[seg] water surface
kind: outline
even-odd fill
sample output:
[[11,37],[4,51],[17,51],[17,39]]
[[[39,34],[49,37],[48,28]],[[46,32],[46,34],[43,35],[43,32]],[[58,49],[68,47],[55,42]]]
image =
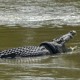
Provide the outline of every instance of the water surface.
[[71,30],[75,30],[77,31],[77,35],[67,44],[68,47],[72,46],[78,46],[78,49],[74,51],[69,53],[51,56],[47,56],[30,58],[26,58],[10,59],[0,59],[0,80],[80,80],[80,39],[79,35],[80,33],[80,1],[78,0],[37,0],[0,0],[0,50],[9,49],[9,48],[26,46],[27,45],[34,45],[38,46],[41,42],[46,41],[52,41],[53,38],[58,37],[66,33]]
[[56,28],[25,28],[11,28],[1,27],[0,30],[0,48],[1,50],[10,48],[23,46],[28,45],[36,45],[36,46],[40,44],[41,42],[46,41],[50,41],[54,38],[58,36],[60,36],[65,33],[73,29],[77,31],[77,35],[74,38],[74,39],[70,41],[67,45],[68,47],[71,46],[78,46],[78,48],[77,50],[70,53],[57,55],[51,56],[36,57],[32,58],[26,58],[10,59],[0,59],[0,79],[5,80],[76,80],[80,79],[80,57],[80,39],[79,35],[80,33],[80,28],[78,27],[72,27]]
[[14,26],[19,25],[23,27],[43,27],[45,24],[45,26],[52,25],[54,27],[60,25],[69,25],[73,26],[77,25],[78,27],[80,24],[80,1],[78,0],[63,0],[65,1],[59,0],[0,0],[0,25]]

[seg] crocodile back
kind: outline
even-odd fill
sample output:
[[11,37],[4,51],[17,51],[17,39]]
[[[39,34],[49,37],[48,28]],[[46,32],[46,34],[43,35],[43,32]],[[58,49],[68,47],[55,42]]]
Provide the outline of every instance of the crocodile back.
[[39,56],[49,54],[49,52],[46,48],[37,46],[26,46],[26,47],[12,48],[13,49],[4,50],[0,52],[0,56],[1,58],[5,58],[10,57],[10,58],[19,57],[28,57]]

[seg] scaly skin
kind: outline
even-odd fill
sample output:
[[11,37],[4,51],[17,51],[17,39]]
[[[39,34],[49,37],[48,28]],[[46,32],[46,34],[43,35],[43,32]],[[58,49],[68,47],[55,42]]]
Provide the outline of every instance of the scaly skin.
[[0,51],[0,58],[9,58],[22,57],[31,57],[36,56],[49,55],[58,53],[67,52],[68,49],[65,47],[65,43],[69,41],[69,40],[73,38],[73,37],[76,33],[76,31],[72,30],[74,31],[71,31],[64,35],[60,37],[55,39],[51,42],[44,42],[39,45],[41,46],[30,46],[15,48],[6,50]]
[[48,50],[46,48],[37,46],[25,46],[27,47],[22,47],[10,49],[1,51],[0,54],[1,54],[0,57],[3,58],[8,58],[21,57],[28,57],[39,56],[46,55],[50,54]]

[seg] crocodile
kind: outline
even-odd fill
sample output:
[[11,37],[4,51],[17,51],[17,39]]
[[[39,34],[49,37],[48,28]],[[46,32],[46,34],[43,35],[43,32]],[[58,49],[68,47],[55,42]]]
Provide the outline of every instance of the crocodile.
[[60,36],[61,37],[56,38],[49,42],[50,41],[46,41],[42,42],[39,46],[27,46],[15,48],[4,50],[0,51],[0,58],[10,58],[25,57],[33,57],[37,56],[50,55],[61,53],[65,53],[66,52],[71,51],[71,48],[67,48],[65,45],[67,41],[68,42],[71,38],[72,40],[73,36],[77,33],[75,32],[77,31],[73,30],[69,32],[64,35]]

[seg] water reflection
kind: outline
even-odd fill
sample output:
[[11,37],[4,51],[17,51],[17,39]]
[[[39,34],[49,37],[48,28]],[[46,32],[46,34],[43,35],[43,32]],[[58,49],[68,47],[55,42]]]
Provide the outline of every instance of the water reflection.
[[44,59],[44,60],[50,56],[45,56],[43,57],[35,57],[23,58],[18,58],[20,57],[13,59],[0,59],[0,64],[10,64],[8,63],[15,65],[19,65],[23,64],[21,65],[26,64],[39,63]]
[[[75,65],[76,62],[72,63],[67,56],[68,56],[70,55],[60,55],[56,56],[46,56],[42,57],[30,58],[25,58],[9,59],[0,59],[0,68],[1,72],[0,70],[1,77],[4,76],[5,76],[6,79],[10,78],[11,76],[12,80],[14,79],[14,80],[18,79],[22,80],[20,79],[28,79],[26,80],[34,79],[32,80],[38,79],[43,80],[47,79],[52,80],[58,79],[56,80],[63,80],[61,79],[65,80],[69,79],[70,80],[75,80],[75,78],[76,76],[76,80],[78,78],[80,78],[79,76],[80,72],[80,68]],[[72,59],[72,58],[73,57],[69,58]],[[67,60],[66,58],[67,57]],[[68,60],[70,61],[67,61]]]

